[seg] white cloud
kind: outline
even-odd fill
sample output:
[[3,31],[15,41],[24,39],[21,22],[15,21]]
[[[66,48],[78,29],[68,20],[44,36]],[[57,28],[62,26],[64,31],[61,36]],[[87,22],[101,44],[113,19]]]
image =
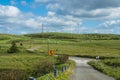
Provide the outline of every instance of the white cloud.
[[29,27],[36,28],[38,28],[42,25],[40,23],[35,20],[35,19],[32,18],[27,20],[24,22],[24,26],[25,25]]
[[57,3],[53,4],[49,4],[47,5],[47,9],[49,9],[55,11],[58,9],[64,9],[61,7],[62,6]]
[[37,18],[39,20],[44,24],[46,25],[56,27],[53,25],[60,26],[77,26],[78,23],[82,24],[81,23],[81,19],[77,18],[73,18],[75,17],[69,15],[63,16],[57,15],[53,12],[48,12],[47,16],[45,17],[41,17],[41,16]]
[[116,34],[120,34],[120,20],[118,19],[116,20],[112,20],[106,21],[98,25],[99,26],[90,30],[91,32],[93,30],[94,33],[107,33],[112,34],[110,33]]
[[[32,31],[33,29],[33,31],[37,29],[38,30],[40,30],[42,26],[43,23],[44,26],[44,28],[47,32],[48,30],[51,31],[64,31],[65,26],[67,28],[71,27],[69,26],[76,27],[77,27],[79,22],[80,25],[81,23],[82,25],[82,23],[81,19],[77,18],[72,17],[74,16],[68,15],[64,16],[62,15],[58,15],[54,12],[49,11],[46,17],[38,16],[36,16],[32,14],[27,13],[23,13],[17,8],[13,6],[2,6],[1,4],[0,8],[1,6],[0,11],[0,16],[2,19],[2,21],[4,24],[0,26],[4,26],[2,27],[6,28],[7,31],[11,31],[13,30],[17,31],[18,29],[18,31],[22,29],[22,30],[26,30],[27,29]],[[14,12],[10,12],[8,15],[8,11],[12,11]],[[5,18],[2,18],[3,16]],[[21,31],[24,32],[26,31]]]
[[111,8],[99,9],[93,10],[87,13],[90,13],[90,15],[97,16],[93,18],[104,19],[112,19],[120,17],[120,7],[116,8]]
[[109,34],[120,34],[120,32],[118,30],[112,29],[96,29],[92,32],[95,33]]
[[120,20],[109,20],[111,21],[107,21],[99,25],[99,27],[106,28],[120,28]]
[[0,16],[4,16],[15,17],[19,15],[20,13],[19,9],[13,6],[4,6],[0,5]]
[[22,32],[19,34],[27,34],[27,32]]
[[49,11],[47,15],[49,16],[53,16],[57,14],[54,12]]
[[[42,24],[43,24],[45,33],[46,32],[48,31],[53,32],[63,32],[86,33],[116,33],[120,34],[120,19],[116,19],[116,18],[120,18],[120,6],[112,5],[112,7],[109,7],[109,3],[108,6],[105,6],[105,8],[99,5],[100,6],[95,6],[91,0],[91,2],[87,0],[88,2],[84,3],[86,0],[85,1],[83,0],[77,1],[79,0],[70,0],[72,1],[64,0],[65,1],[57,0],[35,0],[36,2],[45,4],[47,9],[48,9],[48,12],[46,16],[36,16],[31,13],[24,13],[20,11],[17,7],[13,6],[6,6],[0,5],[0,24],[1,30],[2,28],[4,32],[14,32],[22,34],[32,32],[40,32],[42,28]],[[87,27],[81,22],[85,19],[89,19],[89,20],[93,19],[100,20],[104,23],[102,23],[96,27]],[[23,2],[20,3],[23,5],[27,5],[27,3],[23,1]],[[110,20],[106,21],[105,20],[109,19]],[[95,1],[98,2],[98,1],[99,0]],[[103,22],[104,19],[105,22]],[[15,2],[11,3],[12,4]],[[94,1],[96,0],[92,0]],[[93,5],[91,5],[92,3]]]
[[110,0],[112,1],[106,0],[99,0],[101,1],[97,0],[69,0],[71,1],[67,0],[62,1],[64,0],[34,0],[38,3],[42,4],[46,4],[47,9],[54,12],[58,15],[70,15],[76,17],[78,17],[84,19],[111,19],[115,18],[120,17],[120,1],[118,0]]

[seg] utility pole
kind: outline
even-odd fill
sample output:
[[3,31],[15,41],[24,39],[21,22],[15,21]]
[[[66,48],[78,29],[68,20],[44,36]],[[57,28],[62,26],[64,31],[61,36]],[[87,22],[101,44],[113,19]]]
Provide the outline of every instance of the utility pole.
[[80,32],[80,25],[81,24],[77,23],[78,27],[78,35]]
[[42,34],[44,32],[43,23],[42,24]]
[[78,22],[77,26],[78,24],[78,40],[80,40],[80,24]]

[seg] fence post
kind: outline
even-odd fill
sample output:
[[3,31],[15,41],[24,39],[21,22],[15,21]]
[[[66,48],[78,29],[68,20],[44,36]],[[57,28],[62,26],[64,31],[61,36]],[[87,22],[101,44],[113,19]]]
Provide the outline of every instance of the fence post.
[[54,76],[57,77],[58,75],[58,70],[56,69],[54,69]]
[[64,72],[65,71],[65,67],[63,66],[62,68],[62,72]]

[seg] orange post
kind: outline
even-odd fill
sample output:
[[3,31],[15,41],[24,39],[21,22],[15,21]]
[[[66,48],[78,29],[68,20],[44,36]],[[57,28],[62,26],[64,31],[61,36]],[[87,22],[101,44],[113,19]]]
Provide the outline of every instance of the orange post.
[[51,56],[55,55],[54,54],[54,51],[53,50],[49,50],[49,53],[47,53]]

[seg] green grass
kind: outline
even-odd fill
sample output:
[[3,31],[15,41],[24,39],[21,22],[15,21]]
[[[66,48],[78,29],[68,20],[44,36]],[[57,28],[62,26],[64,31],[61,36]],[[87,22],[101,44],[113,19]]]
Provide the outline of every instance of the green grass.
[[47,57],[39,56],[40,55],[36,55],[24,54],[26,55],[22,54],[19,53],[18,55],[14,54],[15,55],[10,55],[0,56],[0,62],[1,66],[0,64],[0,69],[32,69],[34,65],[38,63],[38,61],[39,63],[41,59],[42,60],[47,59]]
[[[1,63],[0,68],[0,80],[9,80],[7,79],[12,80],[28,80],[28,76],[29,77],[34,75],[34,73],[38,73],[37,69],[36,71],[36,67],[39,63],[39,66],[45,65],[47,64],[42,64],[44,60],[45,61],[51,61],[51,63],[53,59],[49,56],[37,54],[35,53],[13,53],[15,54],[11,54],[1,55],[0,58],[0,65]],[[45,73],[41,72],[39,73],[40,75],[36,77],[38,77],[47,73],[43,72]],[[41,67],[38,69],[41,70]]]
[[102,61],[103,63],[109,66],[112,66],[120,68],[120,59],[119,58],[117,59],[106,59]]
[[[46,33],[43,34],[47,36],[48,36],[52,37],[51,38],[36,38],[36,37],[34,38],[21,36],[17,36],[6,40],[0,40],[0,43],[2,50],[0,50],[1,53],[6,53],[2,51],[4,51],[9,48],[11,44],[10,44],[13,40],[16,41],[18,46],[22,41],[24,48],[28,49],[27,48],[38,46],[42,46],[41,47],[38,51],[40,52],[38,53],[47,53],[48,51],[48,42],[49,44],[49,49],[55,50],[55,53],[58,54],[65,54],[74,55],[91,56],[96,56],[100,55],[98,56],[113,57],[111,56],[116,57],[120,57],[120,40],[114,40],[110,38],[107,40],[96,40],[92,38],[90,39],[85,40],[84,38],[91,36],[94,37],[95,35],[91,34],[84,34],[86,35],[82,34],[80,35],[76,34],[60,33],[50,33],[49,35]],[[114,37],[119,37],[119,35],[108,35],[102,34],[101,36]],[[53,35],[55,37],[56,34],[58,36],[56,37],[63,36],[65,37],[61,39],[57,38],[56,40],[56,38],[50,39],[52,38]],[[72,38],[67,38],[64,36],[70,37],[72,36],[70,35],[77,36],[71,39]],[[101,34],[97,34],[96,36],[100,36],[100,35]],[[40,34],[36,35],[39,36],[42,34]],[[78,39],[79,37],[83,39]],[[100,38],[101,39],[103,37],[100,37]],[[33,34],[31,35],[33,36]],[[37,34],[34,34],[35,35]]]
[[[96,56],[100,55],[98,56],[113,57],[111,56],[116,57],[120,57],[120,39],[119,41],[120,35],[104,34],[82,34],[78,35],[78,34],[60,33],[44,33],[42,34],[32,34],[24,35],[32,38],[36,38],[35,42],[33,42],[34,45],[36,42],[37,46],[38,44],[42,46],[41,48],[41,52],[45,52],[46,54],[48,47],[48,42],[49,44],[49,49],[55,50],[55,53],[58,54],[62,54],[77,55],[94,56],[92,57]],[[116,39],[117,38],[119,39]]]
[[53,73],[48,74],[37,79],[38,80],[68,80],[69,78],[69,73],[67,72],[63,72],[65,73],[60,72],[58,77],[54,77]]
[[109,60],[97,61],[92,61],[88,63],[96,69],[108,75],[113,77],[117,80],[120,80],[120,66],[119,65],[120,61],[119,63],[120,59],[113,59]]
[[[49,49],[55,50],[55,53],[58,54],[62,54],[77,55],[84,55],[95,56],[99,56],[97,55],[102,56],[112,57],[112,56],[116,57],[120,57],[120,50],[119,45],[120,47],[120,41],[111,40],[109,41],[110,40],[98,41],[96,40],[88,41],[72,42],[68,41],[70,42],[66,42],[62,41],[64,42],[61,41],[59,42],[59,40],[56,40],[60,43],[58,43],[56,44],[55,42],[51,41],[50,40],[51,44],[49,44]],[[45,44],[38,44],[42,46],[40,50],[42,52],[47,52],[48,47],[48,43],[43,43]]]
[[[68,80],[70,75],[73,74],[73,71],[72,71],[75,65],[75,62],[70,60],[70,61],[67,62],[70,64],[70,65],[68,69],[64,72],[61,72],[59,69],[59,73],[57,77],[54,76],[53,72],[50,73],[41,77],[37,78],[37,80]],[[63,66],[63,65],[62,64],[62,66]]]
[[[95,56],[106,57],[116,57],[119,59],[112,59],[105,60],[100,63],[100,65],[105,65],[101,68],[103,69],[107,69],[112,71],[111,68],[112,70],[111,66],[114,65],[118,67],[114,70],[116,71],[114,72],[118,72],[115,70],[118,69],[120,72],[120,68],[117,66],[120,66],[120,59],[119,61],[120,55],[120,35],[106,34],[78,34],[60,33],[45,33],[43,34],[36,34],[20,35],[16,35],[0,34],[0,70],[11,69],[28,70],[33,69],[35,65],[44,60],[52,60],[51,57],[48,56],[48,48],[49,46],[49,50],[54,50],[55,54],[66,54],[74,56],[78,56],[93,57],[95,58]],[[12,40],[13,42],[14,40],[17,44],[17,46],[20,51],[21,52],[10,54],[8,54],[7,51],[10,48]],[[32,53],[28,52],[27,49],[37,47],[35,46],[39,46],[38,50]],[[115,73],[113,73],[115,77],[115,74],[118,76],[119,75]],[[24,46],[20,46],[20,43],[24,44],[22,45]],[[66,74],[66,73],[62,74],[60,75],[62,76]],[[48,76],[51,75],[50,73]],[[65,77],[68,76],[67,74]],[[109,73],[108,71],[107,74]],[[60,67],[59,65],[58,67]],[[106,66],[108,67],[105,67]]]
[[42,34],[38,33],[36,34],[26,34],[25,36],[31,37],[34,38],[45,38],[49,39],[47,38],[54,39],[74,39],[87,40],[120,40],[120,35],[108,34],[77,34],[63,33],[40,33]]

